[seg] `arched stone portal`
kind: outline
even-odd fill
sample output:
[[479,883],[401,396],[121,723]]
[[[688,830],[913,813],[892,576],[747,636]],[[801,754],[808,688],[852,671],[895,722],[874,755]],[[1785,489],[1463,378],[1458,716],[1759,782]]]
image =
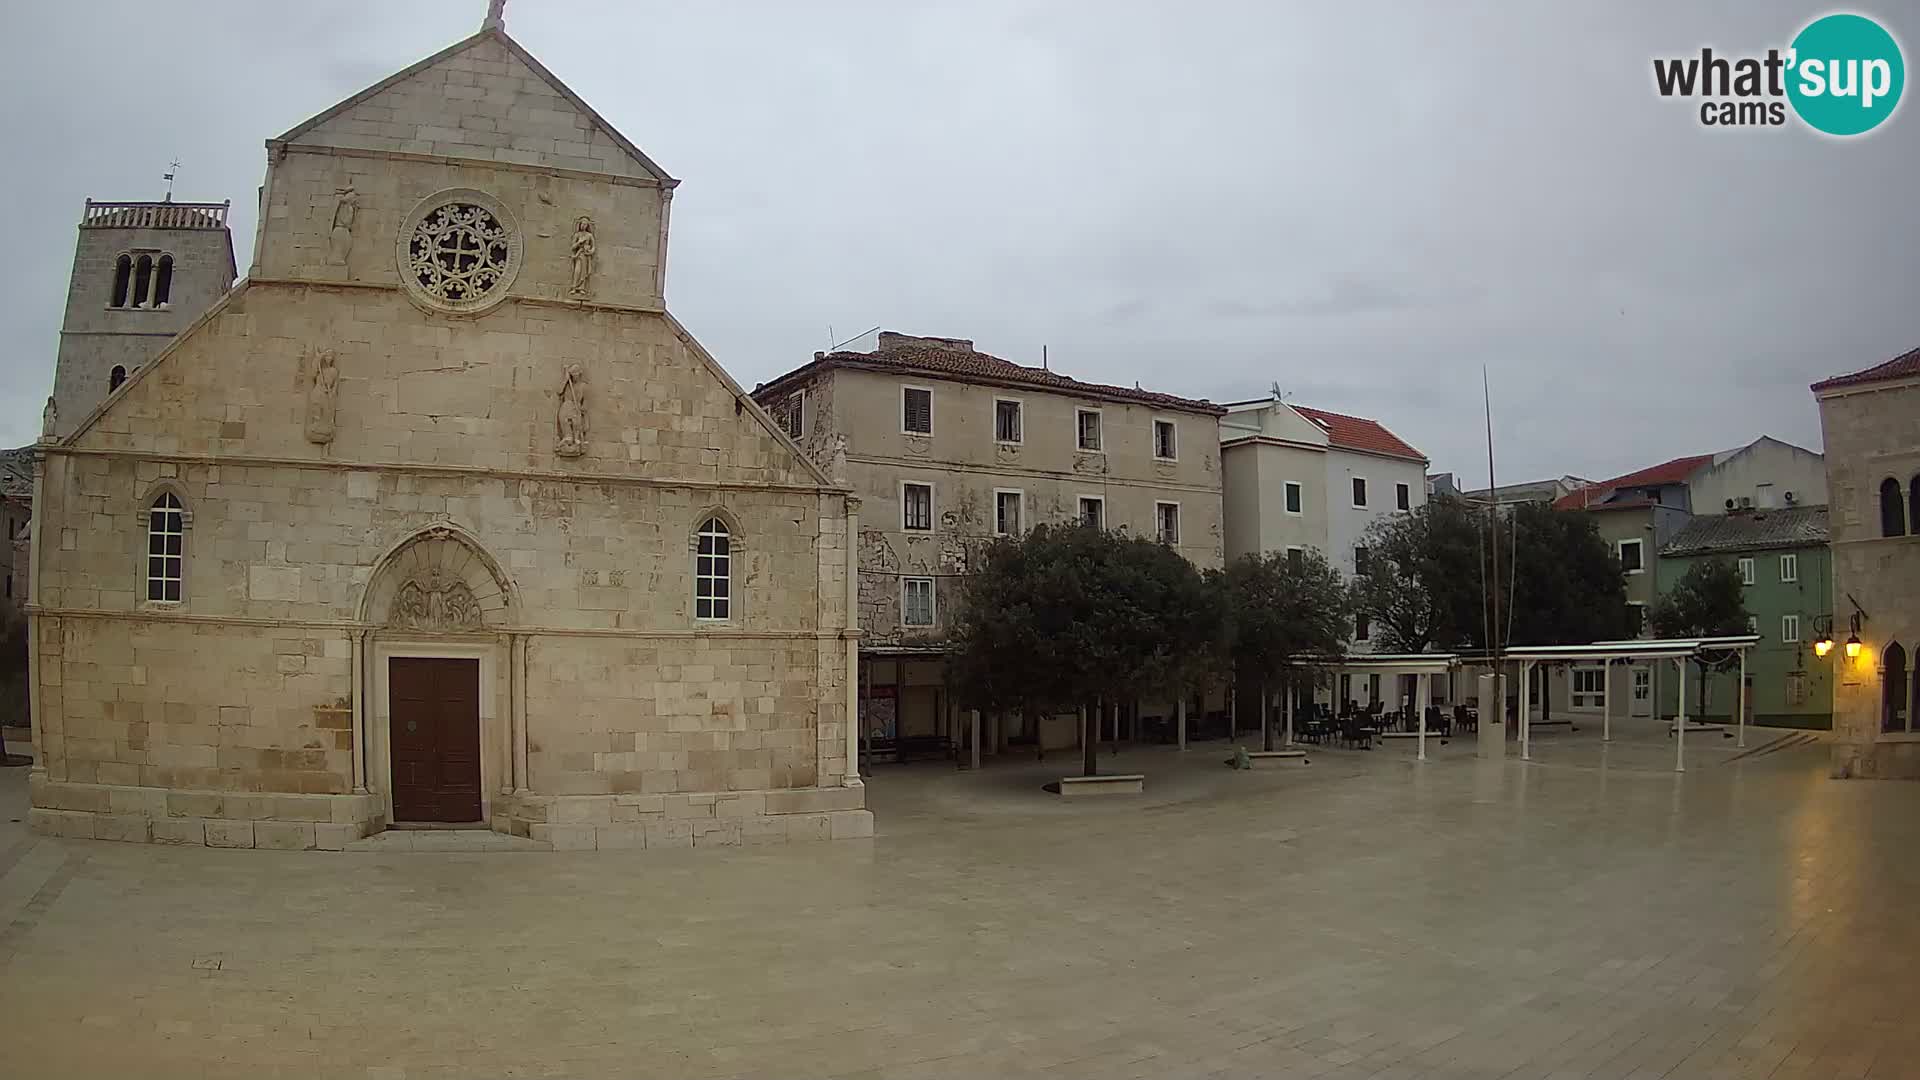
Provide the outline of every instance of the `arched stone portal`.
[[449,522],[438,522],[400,539],[375,562],[361,599],[359,615],[364,625],[359,650],[362,777],[389,822],[483,822],[491,818],[496,796],[524,784],[524,732],[519,697],[525,651],[513,629],[519,618],[514,586],[498,562],[470,532]]

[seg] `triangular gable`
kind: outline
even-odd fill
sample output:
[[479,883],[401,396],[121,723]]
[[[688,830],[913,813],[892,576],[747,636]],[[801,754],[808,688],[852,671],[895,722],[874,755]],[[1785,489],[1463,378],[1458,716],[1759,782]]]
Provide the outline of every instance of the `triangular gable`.
[[[541,154],[543,164],[649,177],[669,187],[679,183],[500,28],[489,27],[386,78],[287,131],[272,142],[396,150],[418,150],[418,144],[440,142],[398,128],[406,125],[395,117],[434,119],[421,111],[428,101],[453,120],[452,128],[459,129],[458,116],[469,99],[453,97],[432,83],[432,75],[467,53],[495,44],[504,51],[508,67],[519,66],[588,121],[589,155]],[[446,156],[521,160],[509,144],[496,157],[486,146],[460,147]],[[487,79],[513,80],[520,72],[505,75],[477,74],[483,89]],[[632,168],[622,169],[611,158],[621,159]],[[596,147],[609,150],[605,156],[590,153]]]

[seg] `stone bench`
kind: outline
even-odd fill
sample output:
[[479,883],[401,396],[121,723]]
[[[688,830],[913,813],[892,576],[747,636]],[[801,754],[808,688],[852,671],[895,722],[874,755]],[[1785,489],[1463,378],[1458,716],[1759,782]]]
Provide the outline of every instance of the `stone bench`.
[[1248,755],[1253,768],[1272,767],[1296,760],[1303,764],[1307,763],[1307,751],[1300,747],[1270,751],[1249,751]]
[[1111,775],[1063,777],[1059,782],[1059,794],[1064,798],[1127,794],[1140,794],[1144,792],[1145,774],[1111,774]]

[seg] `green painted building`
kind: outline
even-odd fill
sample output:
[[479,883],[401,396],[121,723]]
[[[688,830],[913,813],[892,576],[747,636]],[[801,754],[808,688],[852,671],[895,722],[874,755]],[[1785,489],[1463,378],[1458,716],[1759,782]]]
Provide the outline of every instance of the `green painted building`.
[[[1746,585],[1745,603],[1760,641],[1748,654],[1752,722],[1763,725],[1823,729],[1832,728],[1832,658],[1816,657],[1813,647],[1833,606],[1827,506],[1797,506],[1739,511],[1692,518],[1657,551],[1656,586],[1660,595],[1669,592],[1695,563],[1717,558],[1736,562]],[[1737,669],[1710,677],[1705,720],[1732,722],[1737,698]],[[1672,715],[1676,705],[1677,679],[1667,678],[1661,681],[1661,714]],[[1697,717],[1696,670],[1689,670],[1688,712]]]

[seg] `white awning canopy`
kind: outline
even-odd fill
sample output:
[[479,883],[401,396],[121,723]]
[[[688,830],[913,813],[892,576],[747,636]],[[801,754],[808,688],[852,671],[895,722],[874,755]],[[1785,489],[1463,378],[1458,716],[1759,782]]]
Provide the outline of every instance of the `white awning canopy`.
[[1352,653],[1341,655],[1301,655],[1293,658],[1296,663],[1316,667],[1373,673],[1412,674],[1444,674],[1451,670],[1459,659],[1458,654],[1448,653],[1388,654],[1383,653]]
[[1516,646],[1504,650],[1503,659],[1525,662],[1563,662],[1685,658],[1709,651],[1743,651],[1759,642],[1758,634],[1733,636],[1674,639],[1647,639],[1600,642],[1576,645]]

